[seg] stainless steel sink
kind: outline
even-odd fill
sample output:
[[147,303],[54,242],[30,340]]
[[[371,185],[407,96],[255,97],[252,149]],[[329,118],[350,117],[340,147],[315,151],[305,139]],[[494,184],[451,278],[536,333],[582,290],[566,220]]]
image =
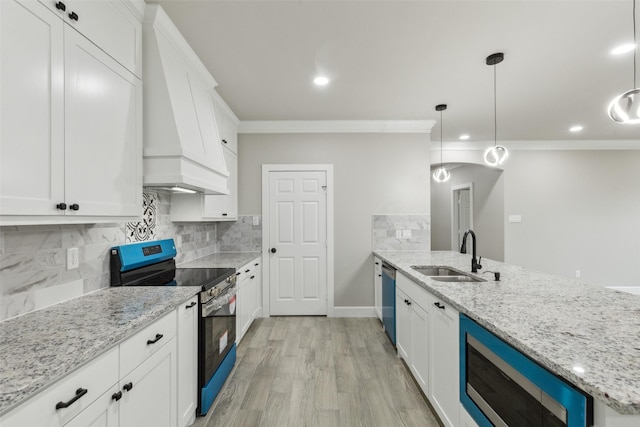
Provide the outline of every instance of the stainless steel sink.
[[465,273],[444,267],[432,266],[411,266],[412,269],[424,275],[429,276],[457,276],[462,275]]
[[479,278],[478,278],[471,276],[463,275],[465,276],[435,276],[430,278],[433,280],[443,282],[485,282],[486,280]]
[[461,271],[446,267],[438,266],[411,266],[412,269],[426,276],[428,276],[433,280],[443,282],[485,282],[486,280],[473,276]]

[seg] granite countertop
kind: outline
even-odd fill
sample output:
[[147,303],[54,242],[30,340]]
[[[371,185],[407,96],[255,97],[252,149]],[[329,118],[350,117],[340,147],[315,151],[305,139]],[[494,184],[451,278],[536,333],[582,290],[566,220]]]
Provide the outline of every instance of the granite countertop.
[[198,293],[199,287],[119,287],[104,289],[40,310],[0,322],[0,416],[8,411],[120,343],[142,328],[171,311]]
[[[411,269],[412,265],[450,266],[470,273],[471,256],[454,252],[398,252],[374,251],[375,255],[393,266],[427,290],[441,298],[546,368],[569,381],[621,414],[640,414],[640,296],[633,295],[578,281],[482,258],[483,267],[477,275],[489,281],[479,283],[468,282],[448,283],[435,281]],[[501,281],[495,282],[487,271],[501,271]]]
[[261,252],[223,252],[213,254],[180,264],[176,267],[181,268],[233,268],[237,270],[247,263],[261,256]]

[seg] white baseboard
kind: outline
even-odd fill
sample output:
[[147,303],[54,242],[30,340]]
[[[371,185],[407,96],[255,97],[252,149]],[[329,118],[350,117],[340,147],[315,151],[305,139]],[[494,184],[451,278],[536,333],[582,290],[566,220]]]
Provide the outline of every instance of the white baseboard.
[[370,317],[374,318],[377,317],[376,312],[374,307],[359,306],[353,307],[346,307],[341,306],[337,307],[334,307],[334,312],[333,317]]

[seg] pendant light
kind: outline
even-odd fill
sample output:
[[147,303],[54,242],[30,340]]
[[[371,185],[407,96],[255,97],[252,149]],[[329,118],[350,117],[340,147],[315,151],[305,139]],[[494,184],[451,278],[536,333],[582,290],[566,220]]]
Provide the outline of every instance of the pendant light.
[[608,111],[610,118],[616,122],[626,124],[636,124],[640,123],[640,89],[636,84],[636,59],[638,47],[636,36],[636,1],[633,0],[633,30],[634,44],[633,67],[633,89],[630,90],[614,98],[609,105]]
[[443,167],[442,159],[443,153],[443,145],[442,141],[443,135],[442,130],[443,126],[442,121],[442,111],[447,109],[447,104],[440,104],[435,107],[435,110],[440,112],[440,138],[441,158],[440,167],[435,170],[432,175],[434,180],[439,183],[447,181],[450,177],[450,173],[447,169]]
[[509,154],[507,148],[501,145],[497,145],[497,114],[496,91],[496,65],[500,63],[504,60],[504,53],[494,53],[486,58],[486,64],[492,66],[493,66],[494,76],[494,146],[490,147],[486,150],[485,149],[484,158],[485,162],[490,166],[497,166],[502,164],[507,158]]

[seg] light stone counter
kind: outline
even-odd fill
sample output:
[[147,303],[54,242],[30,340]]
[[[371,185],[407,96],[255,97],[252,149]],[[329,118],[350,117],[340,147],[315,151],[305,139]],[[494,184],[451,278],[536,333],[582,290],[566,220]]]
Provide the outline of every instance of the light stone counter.
[[104,289],[50,307],[0,322],[0,416],[8,411],[120,343],[142,328],[171,311],[198,293],[199,287],[118,287]]
[[261,256],[261,252],[223,252],[213,254],[196,259],[192,261],[186,262],[178,265],[177,268],[233,268],[237,270],[247,263]]
[[[448,283],[435,281],[411,269],[412,265],[450,266],[469,273],[471,268],[471,256],[452,252],[397,252],[373,251],[376,255],[426,289],[444,300],[546,368],[569,381],[621,414],[640,414],[640,296],[633,295],[557,276],[485,259],[480,262],[484,266],[477,275],[489,281],[486,282]],[[501,271],[501,281],[496,283],[487,271]]]

